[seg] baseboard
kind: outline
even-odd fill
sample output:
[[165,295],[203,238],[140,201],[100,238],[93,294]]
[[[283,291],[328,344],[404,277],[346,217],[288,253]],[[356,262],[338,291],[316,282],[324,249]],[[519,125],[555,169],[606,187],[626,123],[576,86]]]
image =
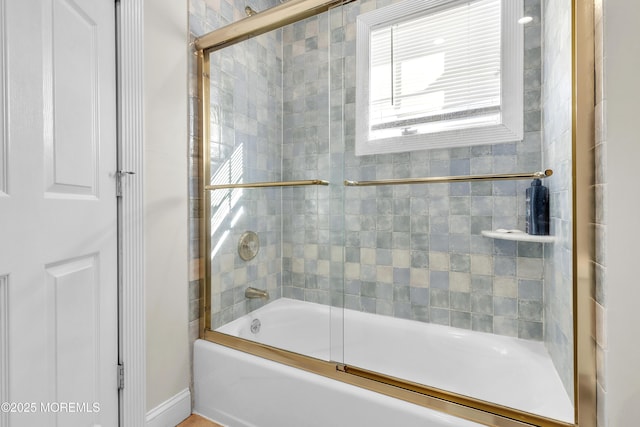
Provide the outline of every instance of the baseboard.
[[146,416],[146,427],[174,427],[179,423],[188,417],[191,413],[191,398],[189,389],[187,388],[177,394],[148,412]]

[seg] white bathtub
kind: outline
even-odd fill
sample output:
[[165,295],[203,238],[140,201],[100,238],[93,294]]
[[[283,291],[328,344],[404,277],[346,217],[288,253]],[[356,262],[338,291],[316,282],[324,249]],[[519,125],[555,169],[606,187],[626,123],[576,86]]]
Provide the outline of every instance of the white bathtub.
[[[326,360],[334,360],[353,365],[568,422],[573,421],[573,407],[542,343],[393,318],[282,298],[222,327],[218,331]],[[194,352],[195,412],[228,426],[278,427],[283,426],[418,426],[469,426],[478,425],[408,403],[204,341],[197,341]],[[251,333],[250,326],[255,318],[262,324],[258,333]]]

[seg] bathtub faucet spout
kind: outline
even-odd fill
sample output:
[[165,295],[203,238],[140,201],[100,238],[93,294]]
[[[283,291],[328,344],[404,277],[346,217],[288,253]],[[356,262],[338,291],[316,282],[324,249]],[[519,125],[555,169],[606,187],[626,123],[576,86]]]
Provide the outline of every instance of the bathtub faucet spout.
[[268,299],[269,295],[267,291],[258,289],[253,287],[248,287],[245,291],[245,297],[249,299]]

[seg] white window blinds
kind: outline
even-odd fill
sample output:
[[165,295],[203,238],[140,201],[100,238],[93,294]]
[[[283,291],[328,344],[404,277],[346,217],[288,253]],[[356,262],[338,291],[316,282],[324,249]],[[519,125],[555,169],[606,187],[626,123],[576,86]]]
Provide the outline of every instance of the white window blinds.
[[389,138],[396,136],[440,132],[453,129],[485,126],[500,123],[501,101],[501,0],[475,0],[444,9],[382,27],[372,29],[370,36],[369,91],[369,139]]
[[355,155],[364,155],[520,141],[523,135],[523,27],[518,22],[523,12],[523,0],[404,0],[357,16]]

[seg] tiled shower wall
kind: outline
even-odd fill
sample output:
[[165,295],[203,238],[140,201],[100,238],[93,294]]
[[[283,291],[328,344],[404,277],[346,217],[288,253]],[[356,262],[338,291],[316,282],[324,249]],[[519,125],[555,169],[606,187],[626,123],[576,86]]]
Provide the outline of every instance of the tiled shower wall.
[[[525,0],[526,13],[535,19],[525,27],[525,134],[523,142],[359,157],[354,155],[355,117],[355,24],[357,15],[393,2],[366,0],[347,4],[340,13],[311,18],[284,29],[285,57],[285,99],[292,93],[297,95],[293,102],[285,102],[284,174],[289,173],[286,165],[299,168],[300,174],[331,180],[333,188],[328,196],[337,201],[344,192],[345,234],[344,273],[337,265],[330,271],[336,275],[344,274],[344,303],[346,308],[500,334],[539,340],[543,340],[543,244],[494,240],[481,236],[480,231],[501,228],[524,228],[524,191],[530,182],[472,183],[355,188],[342,188],[341,179],[366,180],[429,176],[522,172],[547,168],[541,162],[541,9],[539,0]],[[299,267],[283,295],[327,302],[332,298],[333,283],[318,285],[313,268],[308,272],[303,268],[314,263],[318,252],[312,244],[291,253],[290,265]],[[328,82],[325,73],[309,67],[310,58],[326,56],[323,36],[315,32],[328,31],[330,64],[329,117],[324,103],[306,102],[304,96],[310,89],[324,91]],[[311,191],[303,202],[297,198],[290,210],[295,215],[302,215],[319,202],[317,193]],[[319,131],[331,130],[327,147],[325,134],[311,148],[303,135],[308,124]],[[295,137],[287,132],[287,122],[292,115],[307,119],[294,128]],[[322,218],[331,239],[330,217]],[[324,248],[325,259],[331,259],[331,245]],[[344,120],[344,128],[337,126]]]
[[[254,309],[241,297],[245,287],[267,275],[266,282],[255,282],[256,287],[269,288],[273,299],[280,295],[322,303],[343,304],[348,308],[537,340],[544,340],[544,296],[545,247],[541,244],[492,240],[481,236],[480,230],[500,228],[524,228],[524,191],[529,181],[358,188],[343,188],[342,179],[372,179],[533,171],[555,166],[543,164],[541,109],[542,63],[541,0],[525,0],[525,12],[535,20],[525,27],[525,136],[523,142],[363,157],[354,156],[355,88],[355,19],[358,14],[391,2],[369,0],[348,4],[343,13],[338,9],[286,27],[277,33],[236,45],[238,52],[221,53],[221,67],[228,67],[215,91],[223,96],[212,109],[212,140],[218,135],[229,136],[214,142],[214,156],[234,153],[240,142],[246,180],[328,179],[331,186],[275,190],[245,190],[240,197],[227,193],[228,214],[211,244],[214,248],[243,205],[245,210],[217,252],[213,269],[220,288],[212,300],[214,327]],[[243,9],[223,0],[191,0],[191,33],[199,35],[244,16]],[[233,257],[240,232],[250,228],[265,236],[258,258],[246,264]],[[203,274],[195,267],[192,300],[197,303],[197,281]],[[262,108],[244,104],[256,94],[263,97]],[[260,94],[255,84],[263,80],[267,86]],[[258,11],[267,8],[267,4],[248,4]],[[229,78],[240,70],[241,82]],[[193,240],[193,255],[196,259],[197,239]],[[234,108],[246,109],[234,118]],[[239,83],[254,84],[248,91]],[[282,231],[282,248],[277,236]]]
[[[281,177],[282,123],[282,30],[277,30],[215,52],[210,55],[210,149],[212,184],[264,181],[279,181]],[[268,290],[272,300],[281,296],[281,191],[274,189],[250,190],[212,190],[211,214],[212,218],[211,250],[215,252],[211,262],[211,320],[214,328],[233,320],[264,304],[264,300],[247,300],[244,296],[245,289],[250,286]],[[190,30],[194,38],[247,16],[243,8],[248,5],[258,12],[278,4],[277,0],[256,1],[243,3],[220,0],[191,0],[190,5]],[[190,91],[192,98],[192,172],[194,176],[191,187],[194,205],[199,205],[197,169],[200,159],[197,155],[197,84],[195,57],[191,65]],[[241,260],[237,251],[239,238],[246,231],[256,231],[260,240],[260,248],[256,257],[248,261]],[[192,318],[197,319],[198,289],[204,277],[202,270],[204,260],[196,255],[200,241],[194,237],[192,241],[192,258],[199,258],[198,279],[191,282]],[[195,216],[192,221],[193,234],[199,228]],[[203,208],[198,207],[198,215],[202,214]]]
[[330,108],[342,108],[342,87],[334,81],[330,87],[330,55],[333,48],[329,32],[329,16],[341,16],[339,10],[333,10],[283,28],[284,63],[283,74],[284,87],[283,122],[284,129],[283,150],[283,176],[284,180],[321,179],[330,181],[330,186],[287,188],[283,192],[283,296],[306,301],[343,306],[343,241],[341,153],[342,136],[339,132],[332,135],[330,131],[341,130],[341,117],[334,119],[330,116]]
[[543,79],[543,103],[544,130],[543,159],[545,166],[554,169],[554,175],[546,180],[550,190],[550,200],[551,234],[556,236],[556,241],[545,248],[545,271],[544,288],[545,302],[544,310],[545,328],[545,343],[569,396],[573,401],[573,325],[572,216],[572,104],[572,77],[570,72],[571,66],[571,1],[544,0],[543,5],[544,20],[543,31],[544,56]]

